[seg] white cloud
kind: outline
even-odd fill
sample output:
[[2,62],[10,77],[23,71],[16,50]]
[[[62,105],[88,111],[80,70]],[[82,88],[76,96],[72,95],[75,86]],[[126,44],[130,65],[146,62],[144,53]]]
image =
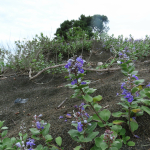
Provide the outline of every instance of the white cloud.
[[144,1],[136,0],[128,0],[124,1],[116,0],[104,0],[106,1],[94,0],[90,1],[84,0],[57,0],[53,1],[47,0],[6,0],[1,2],[0,9],[0,41],[4,42],[7,41],[15,42],[13,41],[25,38],[33,38],[37,33],[39,36],[42,31],[46,35],[53,37],[55,32],[57,28],[59,28],[61,23],[68,19],[69,20],[75,19],[76,21],[82,13],[86,16],[93,16],[94,14],[98,14],[107,16],[110,21],[108,25],[110,27],[109,34],[113,34],[117,36],[122,34],[129,37],[129,34],[133,35],[133,37],[138,38],[142,37],[144,38],[146,34],[149,34],[150,19],[149,17],[150,13],[149,4],[149,0],[142,0]]

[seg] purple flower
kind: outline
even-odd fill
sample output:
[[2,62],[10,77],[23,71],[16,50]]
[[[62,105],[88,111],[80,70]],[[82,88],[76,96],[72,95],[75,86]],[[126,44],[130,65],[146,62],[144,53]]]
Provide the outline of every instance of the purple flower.
[[[44,129],[44,127],[40,125],[42,124],[38,121],[36,123],[36,127],[39,129]],[[46,125],[48,123],[45,123],[42,125]]]
[[134,100],[132,95],[128,98],[128,102],[130,102],[130,103]]
[[77,79],[76,79],[72,81],[71,84],[72,85],[73,85],[77,83]]
[[137,80],[139,80],[137,76],[133,75],[131,76],[133,77]]
[[41,114],[37,117],[42,117],[42,114]]
[[70,116],[72,115],[68,114],[66,115]]
[[86,84],[86,82],[81,82],[82,85]]
[[116,96],[119,96],[119,93],[117,93]]
[[132,119],[136,120],[136,117],[132,117]]
[[84,62],[82,58],[80,57],[79,57],[75,60],[81,63],[83,65]]
[[119,52],[119,56],[124,55],[120,52]]
[[82,129],[83,124],[82,126],[81,122],[82,121],[78,122],[77,130],[80,132],[82,132],[83,128]]
[[123,82],[121,85],[121,89],[124,89],[124,85],[127,83]]
[[41,127],[41,125],[39,121],[38,122],[37,120],[36,125],[39,130]]
[[15,146],[19,146],[17,147],[21,148],[21,144],[19,142],[15,144],[17,145]]
[[76,105],[73,107],[78,108],[78,106]]
[[28,140],[30,141],[26,142],[26,145],[32,147],[30,146],[36,145],[34,143],[34,139],[29,138]]
[[150,81],[148,85],[146,85],[146,87],[150,87]]
[[88,113],[85,113],[85,115],[89,118],[90,117]]
[[60,116],[59,119],[62,119],[63,117],[64,116]]
[[139,98],[139,92],[138,91],[135,93],[137,98],[138,96]]
[[66,120],[63,121],[67,122],[67,118]]
[[134,137],[139,138],[141,138],[139,136],[135,135],[134,136]]

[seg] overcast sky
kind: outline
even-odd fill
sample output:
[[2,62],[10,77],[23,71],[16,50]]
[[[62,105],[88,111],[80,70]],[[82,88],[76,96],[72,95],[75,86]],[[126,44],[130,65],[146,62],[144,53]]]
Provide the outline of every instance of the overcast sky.
[[16,40],[23,40],[23,38],[30,39],[31,41],[36,34],[40,35],[41,31],[42,32],[49,37],[53,38],[57,28],[59,28],[61,23],[62,23],[66,20],[71,20],[73,19],[78,20],[78,19],[82,13],[86,16],[92,16],[96,14],[103,15],[107,16],[109,21],[108,25],[110,29],[108,33],[110,35],[114,34],[115,37],[118,37],[118,35],[124,35],[124,37],[129,37],[130,34],[136,39],[145,37],[145,35],[150,35],[150,10],[149,6],[150,2],[149,0],[124,0],[126,1],[120,0],[85,0],[0,0],[0,44],[3,45],[9,44],[10,45]]

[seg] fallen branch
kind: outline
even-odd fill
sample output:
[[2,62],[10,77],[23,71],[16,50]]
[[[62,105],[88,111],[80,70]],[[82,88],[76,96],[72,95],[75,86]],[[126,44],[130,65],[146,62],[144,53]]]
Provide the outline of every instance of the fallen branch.
[[[31,77],[32,72],[30,67],[29,76],[30,80],[34,79],[35,78],[41,74],[43,72],[47,70],[52,68],[56,68],[61,66],[65,66],[67,64],[65,63],[63,64],[61,64],[53,66],[48,67],[42,70],[32,77],[32,75]],[[92,71],[103,72],[108,71],[112,71],[121,70],[121,68],[120,67],[116,68],[100,69],[95,69],[85,68],[83,67],[84,70]],[[150,60],[148,60],[146,61],[141,63],[149,63],[150,61]]]
[[47,70],[52,68],[56,68],[61,66],[65,66],[67,64],[65,63],[63,64],[52,66],[45,68],[32,77],[32,75],[31,77],[32,72],[30,67],[29,76],[30,80],[34,79],[35,78],[41,74],[43,72]]
[[121,68],[120,67],[116,68],[103,69],[95,69],[85,68],[83,67],[84,70],[93,71],[103,72],[106,71],[112,71],[121,70]]
[[67,98],[55,109],[59,109],[64,103],[68,98]]

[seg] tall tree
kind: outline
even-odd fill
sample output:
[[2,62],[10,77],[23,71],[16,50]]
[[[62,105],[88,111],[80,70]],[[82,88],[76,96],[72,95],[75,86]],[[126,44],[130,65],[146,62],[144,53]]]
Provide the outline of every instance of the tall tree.
[[56,33],[53,35],[56,35],[56,40],[59,33],[59,36],[63,36],[66,41],[67,39],[67,34],[66,34],[69,30],[71,28],[76,27],[80,27],[80,28],[88,33],[88,37],[90,38],[94,35],[93,32],[98,31],[99,33],[106,32],[109,30],[109,27],[106,26],[109,21],[108,20],[107,16],[101,15],[103,16],[99,15],[89,16],[86,17],[86,16],[82,14],[79,18],[79,20],[70,20],[72,21],[67,20],[62,23],[61,25],[60,23],[60,28],[57,28]]

